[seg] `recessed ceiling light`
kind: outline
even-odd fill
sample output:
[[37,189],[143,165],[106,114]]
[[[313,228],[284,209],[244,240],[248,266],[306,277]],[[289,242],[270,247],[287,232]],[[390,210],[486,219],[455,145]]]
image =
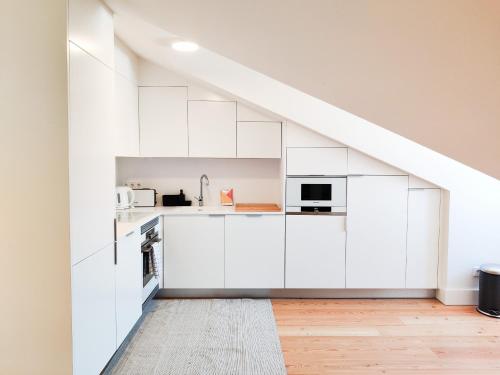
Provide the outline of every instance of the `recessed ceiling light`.
[[178,41],[171,44],[172,48],[177,51],[186,52],[192,52],[196,51],[200,47],[196,43],[188,41]]

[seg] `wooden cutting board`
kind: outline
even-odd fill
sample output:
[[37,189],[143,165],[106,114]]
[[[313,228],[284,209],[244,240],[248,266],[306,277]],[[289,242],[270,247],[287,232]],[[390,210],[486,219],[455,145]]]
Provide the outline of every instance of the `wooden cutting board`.
[[240,212],[277,212],[281,211],[281,207],[276,204],[272,203],[236,203],[235,207],[235,211]]

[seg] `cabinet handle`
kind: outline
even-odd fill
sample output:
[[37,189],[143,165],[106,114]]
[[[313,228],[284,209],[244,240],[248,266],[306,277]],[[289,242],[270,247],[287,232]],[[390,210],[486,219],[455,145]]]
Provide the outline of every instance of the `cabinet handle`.
[[114,264],[117,265],[117,221],[115,217],[114,220],[113,224],[114,232]]
[[129,232],[131,233],[126,234],[126,237],[128,237],[134,234],[134,231]]

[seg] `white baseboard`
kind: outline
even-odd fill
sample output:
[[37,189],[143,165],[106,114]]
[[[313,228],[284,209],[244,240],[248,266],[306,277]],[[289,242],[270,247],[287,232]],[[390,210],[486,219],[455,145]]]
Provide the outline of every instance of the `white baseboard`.
[[157,295],[160,298],[320,298],[343,299],[382,298],[434,298],[436,293],[435,289],[160,289]]
[[447,305],[477,305],[478,297],[478,289],[438,289],[436,294],[436,298],[444,304]]

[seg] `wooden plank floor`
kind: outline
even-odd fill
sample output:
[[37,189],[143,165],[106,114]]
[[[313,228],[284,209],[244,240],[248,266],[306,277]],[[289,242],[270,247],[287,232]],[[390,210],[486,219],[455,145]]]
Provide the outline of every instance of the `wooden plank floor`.
[[471,306],[446,306],[435,300],[426,299],[392,300],[273,300],[273,307],[288,374],[457,374],[500,374],[500,320],[481,315]]

